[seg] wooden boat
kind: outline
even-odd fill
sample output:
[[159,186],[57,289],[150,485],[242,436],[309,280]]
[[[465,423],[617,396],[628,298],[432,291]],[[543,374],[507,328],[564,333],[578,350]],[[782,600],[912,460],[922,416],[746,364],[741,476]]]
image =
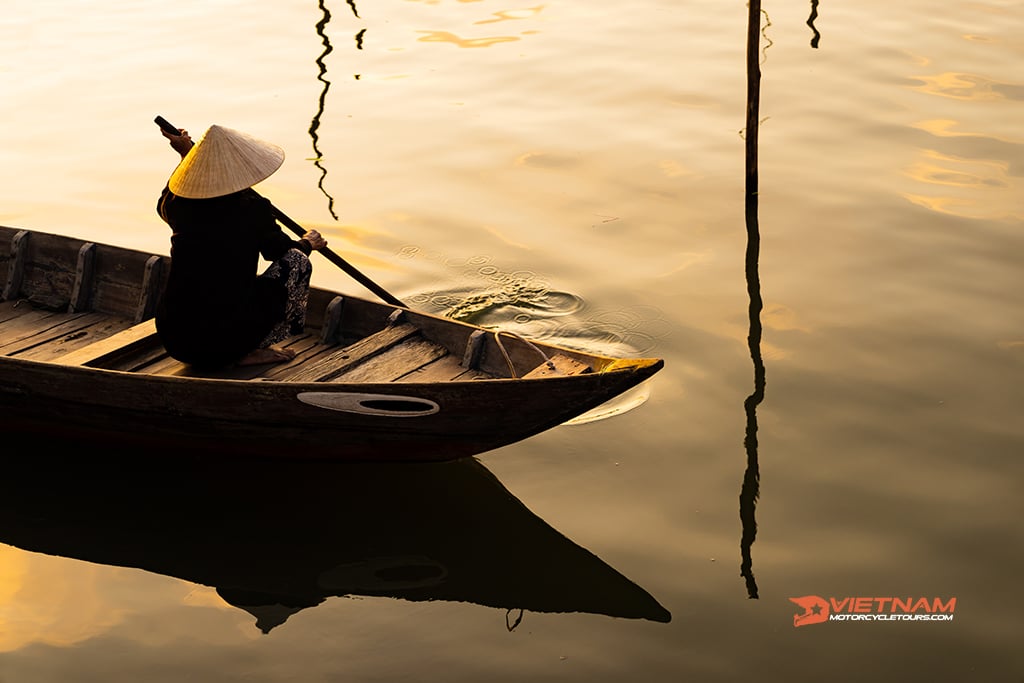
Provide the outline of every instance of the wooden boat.
[[7,437],[56,433],[106,443],[175,445],[180,448],[253,455],[376,461],[433,461],[467,457],[527,438],[583,414],[645,381],[664,365],[656,358],[614,358],[528,340],[508,333],[314,287],[310,294],[306,332],[286,341],[297,357],[288,363],[202,373],[166,355],[152,318],[169,269],[169,257],[58,235],[0,226],[0,422]]
[[256,626],[266,633],[294,613],[336,598],[361,596],[419,602],[468,603],[513,613],[496,615],[495,628],[503,628],[527,613],[581,613],[667,623],[672,615],[644,589],[536,516],[475,458],[433,463],[344,463],[255,459],[244,462],[195,460],[157,447],[142,461],[134,449],[109,449],[86,458],[75,444],[48,441],[39,449],[54,454],[9,462],[0,481],[0,542],[24,550],[111,566],[135,568],[214,588],[222,600],[257,617]]

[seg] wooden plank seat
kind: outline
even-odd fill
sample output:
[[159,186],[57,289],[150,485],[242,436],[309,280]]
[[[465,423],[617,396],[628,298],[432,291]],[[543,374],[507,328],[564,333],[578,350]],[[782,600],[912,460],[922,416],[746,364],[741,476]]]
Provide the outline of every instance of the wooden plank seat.
[[494,379],[493,375],[476,369],[468,368],[462,364],[457,356],[450,353],[405,373],[393,381],[400,383],[422,383],[459,381],[483,379]]
[[304,362],[316,354],[318,348],[323,348],[318,343],[315,334],[303,333],[281,342],[278,346],[296,351],[296,357],[290,361],[281,363],[250,365],[234,365],[214,370],[203,369],[194,367],[168,356],[163,357],[148,365],[140,367],[138,371],[147,374],[153,374],[220,379],[249,380],[277,380],[276,376]]
[[54,359],[58,363],[65,365],[80,365],[96,367],[122,356],[134,353],[143,348],[160,344],[156,329],[155,319],[151,318],[105,338],[64,354]]
[[563,354],[556,354],[532,370],[523,377],[527,379],[545,377],[583,374],[591,372],[592,368],[588,365]]
[[273,379],[291,382],[320,382],[329,381],[351,370],[360,364],[418,334],[417,328],[408,322],[395,325],[390,325],[382,330],[342,348],[331,351],[314,361],[303,364],[290,372],[281,373]]
[[0,344],[0,356],[15,357],[19,359],[46,362],[58,362],[61,358],[86,346],[109,337],[133,325],[132,319],[91,312],[61,312],[36,308],[25,300],[0,302],[0,330],[2,337]]
[[375,372],[380,381],[389,381],[415,369],[446,353],[443,348],[417,338],[418,332],[413,325],[402,324],[388,327],[381,331],[343,347],[322,344],[314,332],[307,332],[290,338],[279,345],[297,352],[295,358],[285,363],[230,367],[214,371],[197,369],[164,354],[145,363],[134,363],[136,371],[146,374],[153,374],[226,379],[298,382],[347,381],[341,378],[345,373],[359,369],[366,363],[376,360],[363,373]]
[[283,342],[280,346],[296,351],[296,358],[285,363],[230,367],[219,370],[204,370],[192,367],[167,355],[165,351],[147,359],[143,356],[132,356],[130,369],[123,363],[117,368],[150,374],[246,380],[256,379],[294,382],[327,381],[417,334],[417,330],[412,325],[400,325],[386,328],[380,332],[341,348],[321,343],[314,331],[294,336]]
[[328,381],[337,382],[380,383],[393,381],[449,354],[444,347],[420,337],[414,337],[381,352],[339,373],[333,373]]
[[[4,341],[0,346],[0,354],[10,356],[30,357],[34,355],[47,356],[45,350],[56,344],[72,348],[89,342],[79,340],[86,339],[96,333],[91,329],[97,326],[104,328],[109,319],[105,316],[86,314],[59,314],[26,306],[26,311],[19,316],[6,318],[0,321],[4,328]],[[110,333],[104,329],[99,331],[103,337]]]

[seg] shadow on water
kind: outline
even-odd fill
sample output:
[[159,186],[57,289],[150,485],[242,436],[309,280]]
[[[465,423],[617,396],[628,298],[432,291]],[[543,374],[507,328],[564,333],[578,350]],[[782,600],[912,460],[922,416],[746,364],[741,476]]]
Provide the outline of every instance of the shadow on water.
[[8,460],[0,487],[0,542],[26,550],[112,566],[136,568],[215,588],[224,601],[253,615],[264,634],[300,610],[315,607],[331,597],[373,596],[415,601],[456,601],[506,610],[504,622],[510,630],[522,620],[523,612],[579,612],[668,623],[672,616],[651,595],[529,511],[475,458],[428,464],[359,465],[309,462],[225,460],[212,453],[117,452],[96,444],[50,443],[24,452],[65,454]]
[[758,142],[760,65],[759,44],[761,13],[760,0],[751,0],[749,7],[747,51],[747,85],[745,217],[747,236],[745,260],[745,274],[749,300],[748,313],[749,322],[748,345],[754,369],[754,392],[743,401],[746,420],[744,443],[746,454],[746,466],[739,498],[739,514],[742,526],[740,575],[744,578],[749,598],[756,599],[760,596],[753,572],[751,548],[757,537],[756,504],[760,494],[757,431],[757,406],[763,401],[765,389],[765,371],[761,350],[762,327],[760,317],[763,305],[760,289],[759,264],[760,239],[758,217]]

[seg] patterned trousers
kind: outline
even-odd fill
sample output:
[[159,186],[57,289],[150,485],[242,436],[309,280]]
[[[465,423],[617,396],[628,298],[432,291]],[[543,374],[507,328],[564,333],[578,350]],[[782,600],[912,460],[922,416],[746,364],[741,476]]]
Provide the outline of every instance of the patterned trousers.
[[304,329],[312,267],[309,258],[300,250],[294,248],[288,250],[282,257],[272,263],[260,277],[282,283],[287,292],[287,300],[284,318],[273,328],[260,344],[258,348],[265,348],[285,340],[290,336],[301,334]]

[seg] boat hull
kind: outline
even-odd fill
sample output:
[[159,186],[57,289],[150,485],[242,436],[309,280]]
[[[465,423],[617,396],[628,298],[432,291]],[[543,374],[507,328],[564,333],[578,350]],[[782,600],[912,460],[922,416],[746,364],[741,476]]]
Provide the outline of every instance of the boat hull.
[[[0,365],[0,422],[8,438],[53,434],[95,442],[144,447],[155,442],[193,451],[252,456],[367,461],[445,461],[479,454],[526,438],[560,424],[611,399],[655,373],[659,366],[572,377],[554,377],[536,381],[500,380],[438,384],[374,384],[370,385],[263,383],[142,376],[125,373],[9,361]],[[400,409],[405,402],[418,410]]]

